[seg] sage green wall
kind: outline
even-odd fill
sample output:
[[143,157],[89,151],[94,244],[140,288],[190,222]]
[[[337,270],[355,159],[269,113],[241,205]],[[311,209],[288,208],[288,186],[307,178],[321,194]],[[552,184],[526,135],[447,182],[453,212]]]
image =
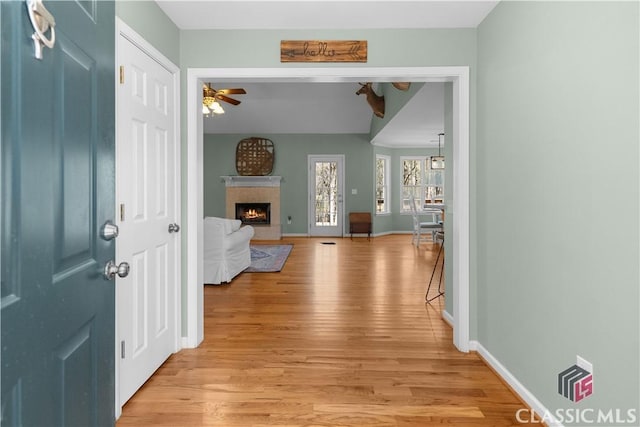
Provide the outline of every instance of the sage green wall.
[[[478,288],[477,299],[478,341],[529,389],[552,412],[559,408],[635,409],[638,416],[639,392],[639,193],[639,2],[500,2],[478,29],[477,175],[477,224]],[[557,373],[575,363],[577,354],[594,364],[594,394],[576,404],[557,394]]]
[[143,37],[148,42],[152,45],[176,65],[180,65],[180,31],[154,1],[144,1],[116,0],[116,15]]
[[[281,67],[285,68],[318,67],[316,63],[280,63],[280,41],[288,39],[368,40],[368,59],[366,64],[345,64],[350,67],[359,66],[363,68],[377,66],[436,66],[475,65],[476,51],[476,29],[406,29],[404,30],[185,30],[181,32],[181,63],[184,70],[190,67],[248,67]],[[326,63],[322,67],[344,67],[344,64]]]
[[[391,173],[392,215],[374,216],[374,233],[384,233],[401,231],[408,232],[412,230],[411,215],[399,213],[401,180],[401,156],[429,156],[437,154],[437,149],[394,149],[372,146],[368,140],[368,135],[362,134],[334,135],[328,134],[281,134],[277,135],[259,135],[270,139],[274,142],[276,153],[273,175],[283,176],[281,196],[281,218],[284,234],[307,234],[307,154],[345,154],[345,212],[356,211],[374,212],[374,169],[375,153],[391,156]],[[238,141],[250,135],[220,135],[206,134],[204,140],[204,208],[205,216],[225,216],[225,186],[220,177],[226,175],[237,175],[235,168],[235,152]],[[292,216],[292,225],[286,224],[287,216]],[[358,190],[358,195],[351,194],[354,188]]]
[[385,113],[383,119],[373,115],[371,123],[370,136],[372,140],[391,120],[424,85],[424,83],[418,82],[413,82],[407,91],[401,91],[393,87],[391,83],[384,83],[380,85],[379,94],[385,98]]
[[[275,160],[272,175],[283,177],[281,184],[281,220],[283,234],[307,234],[308,230],[307,210],[308,206],[308,154],[341,154],[345,156],[345,184],[344,207],[345,214],[352,211],[364,211],[373,212],[374,200],[373,173],[373,149],[366,134],[331,135],[327,134],[280,134],[276,135],[259,135],[273,140],[275,148]],[[225,186],[220,177],[224,175],[237,175],[235,168],[235,152],[237,144],[240,140],[252,135],[216,135],[206,134],[204,140],[204,208],[205,216],[225,216]],[[292,216],[292,224],[287,225],[287,216]],[[350,194],[352,189],[357,189],[357,195]]]

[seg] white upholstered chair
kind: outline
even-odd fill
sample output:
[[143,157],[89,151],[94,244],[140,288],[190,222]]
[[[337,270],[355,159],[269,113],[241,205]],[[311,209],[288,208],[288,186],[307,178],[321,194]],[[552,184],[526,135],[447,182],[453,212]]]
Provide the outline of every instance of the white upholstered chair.
[[234,277],[251,265],[250,241],[254,234],[254,228],[249,225],[241,226],[241,220],[212,217],[204,217],[204,239],[203,272],[205,284],[219,284],[231,281]]

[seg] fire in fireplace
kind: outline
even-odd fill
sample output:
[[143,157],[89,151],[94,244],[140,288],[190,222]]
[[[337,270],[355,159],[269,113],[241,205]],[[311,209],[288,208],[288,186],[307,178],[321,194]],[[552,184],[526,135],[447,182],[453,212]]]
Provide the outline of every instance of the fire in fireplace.
[[258,225],[266,225],[270,224],[270,203],[236,203],[236,219],[241,220],[243,224]]

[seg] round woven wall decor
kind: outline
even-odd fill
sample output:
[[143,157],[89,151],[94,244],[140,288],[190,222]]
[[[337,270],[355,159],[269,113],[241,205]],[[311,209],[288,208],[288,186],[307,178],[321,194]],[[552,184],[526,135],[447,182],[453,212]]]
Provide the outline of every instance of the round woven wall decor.
[[256,137],[252,137],[241,140],[236,147],[236,169],[239,175],[244,176],[261,176],[268,175],[272,173],[275,154],[274,143],[269,139]]

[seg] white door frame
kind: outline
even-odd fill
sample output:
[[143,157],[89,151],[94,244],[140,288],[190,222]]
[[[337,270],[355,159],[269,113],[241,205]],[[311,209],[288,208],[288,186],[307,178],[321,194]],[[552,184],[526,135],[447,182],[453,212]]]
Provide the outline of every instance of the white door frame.
[[196,347],[202,342],[204,335],[203,312],[203,276],[202,272],[203,246],[202,237],[203,217],[203,120],[201,111],[202,93],[201,86],[203,81],[212,79],[218,82],[314,82],[405,81],[428,82],[453,82],[453,205],[446,208],[453,214],[453,278],[453,344],[462,352],[469,352],[469,305],[470,195],[469,146],[470,106],[469,66],[454,66],[450,67],[369,67],[241,68],[188,68],[187,73],[187,213],[187,329],[186,346]]
[[[339,235],[344,236],[345,215],[344,214],[344,193],[345,160],[345,156],[341,154],[326,155],[308,154],[308,167],[311,168],[311,163],[320,160],[336,160],[339,164],[339,186],[338,184],[339,202],[340,205],[339,210]],[[315,193],[315,173],[313,173],[314,180],[312,181],[312,171],[308,170],[308,212],[307,216],[308,222],[308,228],[307,232],[309,236],[311,236],[312,224],[315,213],[315,206],[312,197]],[[314,234],[314,236],[323,236],[323,234]]]
[[[116,30],[115,57],[118,58],[118,44],[122,36],[169,71],[173,76],[174,121],[175,137],[175,150],[172,154],[176,161],[176,166],[175,200],[179,205],[176,210],[175,218],[177,223],[181,224],[181,157],[180,98],[180,68],[167,58],[150,44],[134,30],[116,16]],[[181,348],[182,318],[182,300],[181,293],[182,271],[181,254],[183,245],[179,243],[175,258],[177,277],[173,298],[175,306],[175,329],[176,333],[174,347],[176,352]],[[116,419],[121,415],[122,409],[119,403],[119,390],[120,338],[116,330],[115,350],[116,354],[115,365],[115,406]],[[119,81],[118,63],[114,70],[115,79],[116,107],[116,136],[119,125],[117,121],[118,113],[118,102],[117,98]],[[118,308],[116,303],[115,312],[116,326],[119,313]],[[117,209],[114,205],[114,215],[118,215]]]

